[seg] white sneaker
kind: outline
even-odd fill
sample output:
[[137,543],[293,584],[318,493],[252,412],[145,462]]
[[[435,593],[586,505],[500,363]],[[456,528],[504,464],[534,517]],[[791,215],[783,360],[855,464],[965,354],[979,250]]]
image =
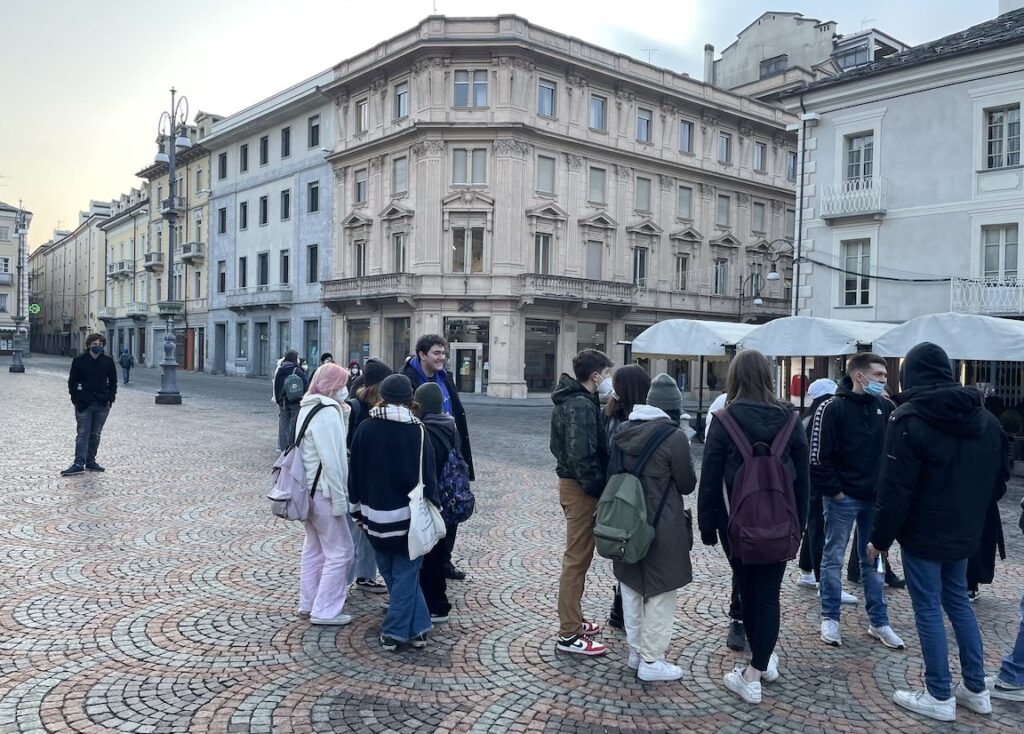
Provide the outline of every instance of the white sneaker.
[[957,704],[963,706],[973,712],[980,714],[992,714],[992,708],[990,691],[987,689],[979,693],[971,692],[962,681],[955,687],[954,696]]
[[870,636],[880,641],[887,647],[893,649],[901,650],[905,648],[904,642],[893,630],[889,625],[878,627],[871,625],[867,631]]
[[682,669],[678,666],[668,663],[663,656],[651,664],[641,659],[638,668],[637,675],[640,680],[651,682],[656,681],[671,681],[678,680],[682,677],[683,673]]
[[639,651],[635,648],[630,647],[629,649],[626,666],[636,671],[639,667],[641,662],[641,657]]
[[831,646],[839,647],[843,644],[840,632],[840,626],[838,620],[824,619],[821,621],[820,634],[822,641]]
[[990,693],[990,697],[1004,700],[1024,702],[1024,686],[1015,686],[1002,680],[997,676],[990,676],[986,678],[986,686]]
[[762,674],[761,681],[769,683],[776,681],[780,676],[778,667],[779,661],[777,654],[773,652],[770,657],[767,669]]
[[762,691],[760,681],[749,682],[744,679],[743,674],[746,668],[746,664],[738,664],[733,671],[724,676],[723,681],[727,689],[735,693],[743,700],[748,703],[755,704],[760,704],[762,699]]
[[936,699],[929,694],[927,690],[921,691],[896,691],[894,695],[894,702],[898,705],[909,710],[940,721],[953,722],[956,718],[956,698],[952,696],[942,701]]
[[346,614],[344,613],[332,618],[328,618],[310,617],[310,623],[316,625],[342,626],[351,623],[353,619],[352,615]]
[[[854,605],[858,603],[858,597],[845,591],[841,591],[841,604]],[[821,597],[820,588],[819,587],[818,596]]]
[[812,588],[817,589],[819,585],[815,577],[813,572],[811,573],[801,573],[796,582],[799,587]]

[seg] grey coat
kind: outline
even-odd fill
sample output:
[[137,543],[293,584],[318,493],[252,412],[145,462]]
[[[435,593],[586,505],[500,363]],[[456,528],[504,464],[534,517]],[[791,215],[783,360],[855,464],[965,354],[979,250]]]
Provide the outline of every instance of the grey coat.
[[[637,564],[615,561],[613,565],[615,578],[647,598],[680,588],[692,581],[692,568],[689,554],[692,543],[692,529],[686,521],[683,495],[692,493],[696,485],[696,477],[692,463],[689,442],[682,430],[678,430],[662,442],[645,467],[641,478],[648,515],[648,522],[652,524],[666,489],[668,493],[664,509],[655,530],[655,538],[645,558]],[[668,417],[654,420],[630,421],[622,424],[614,435],[613,440],[623,453],[623,464],[627,470],[634,464],[651,436],[669,422]]]

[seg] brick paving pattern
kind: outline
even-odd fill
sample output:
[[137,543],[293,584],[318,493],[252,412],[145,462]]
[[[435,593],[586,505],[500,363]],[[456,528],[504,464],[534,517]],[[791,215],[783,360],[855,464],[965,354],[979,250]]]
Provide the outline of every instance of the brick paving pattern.
[[[764,705],[750,708],[723,689],[721,678],[741,656],[725,648],[729,571],[719,549],[694,548],[694,582],[680,592],[670,657],[687,671],[680,683],[641,684],[625,666],[625,640],[619,632],[603,635],[613,651],[603,659],[570,658],[554,652],[556,590],[562,529],[547,441],[547,409],[474,405],[469,409],[479,474],[477,515],[460,531],[456,554],[469,579],[451,584],[452,623],[435,628],[426,651],[384,653],[375,642],[384,599],[353,591],[349,608],[357,620],[345,628],[313,627],[295,617],[301,526],[271,518],[263,500],[276,437],[276,412],[262,381],[183,375],[184,406],[153,406],[154,371],[136,370],[143,388],[123,389],[105,429],[99,459],[108,473],[59,478],[71,455],[73,419],[62,380],[68,362],[34,358],[25,376],[0,372],[0,401],[8,417],[0,426],[0,467],[5,499],[0,515],[0,732],[637,732],[835,732],[868,731],[1021,732],[1024,705],[998,701],[990,718],[960,710],[958,724],[938,726],[897,709],[890,699],[895,688],[922,686],[922,665],[906,591],[888,592],[893,625],[908,643],[908,651],[889,651],[867,637],[864,609],[843,608],[844,648],[827,648],[819,641],[817,597],[794,586],[795,567],[784,587],[781,680],[765,687]],[[977,605],[991,674],[1017,629],[1016,605],[1024,586],[1024,543],[1015,521],[1023,485],[1016,483],[1002,507],[1009,555]],[[589,614],[602,619],[611,599],[610,563],[596,559],[584,605]]]

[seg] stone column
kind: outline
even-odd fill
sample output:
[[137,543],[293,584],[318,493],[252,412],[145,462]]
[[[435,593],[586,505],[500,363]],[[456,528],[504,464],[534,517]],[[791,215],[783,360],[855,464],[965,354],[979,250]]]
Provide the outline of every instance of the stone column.
[[417,203],[415,232],[408,245],[412,254],[411,262],[417,263],[417,273],[440,274],[443,269],[443,237],[441,217],[441,193],[447,190],[444,180],[444,168],[442,164],[442,158],[445,147],[444,142],[438,139],[426,139],[414,145],[412,151],[415,158],[415,188]]
[[492,179],[492,189],[494,196],[494,226],[491,235],[491,271],[493,275],[510,275],[518,272],[521,265],[520,253],[527,244],[526,240],[527,224],[524,214],[526,207],[525,159],[530,150],[529,144],[513,139],[499,139],[494,142],[495,163]]
[[528,395],[524,375],[525,353],[525,314],[517,308],[514,302],[494,302],[490,324],[490,338],[488,358],[489,368],[488,396],[503,398],[524,398]]

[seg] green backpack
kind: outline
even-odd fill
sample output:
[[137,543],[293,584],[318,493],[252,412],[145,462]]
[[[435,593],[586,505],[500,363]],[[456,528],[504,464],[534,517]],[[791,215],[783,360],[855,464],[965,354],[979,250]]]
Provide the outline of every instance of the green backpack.
[[604,558],[636,564],[645,557],[655,537],[655,528],[664,508],[671,485],[665,491],[654,519],[654,526],[648,523],[648,516],[641,479],[643,468],[662,442],[678,430],[670,424],[651,437],[631,470],[626,471],[623,467],[621,450],[613,444],[610,469],[612,473],[608,480],[595,510],[593,531],[597,553]]

